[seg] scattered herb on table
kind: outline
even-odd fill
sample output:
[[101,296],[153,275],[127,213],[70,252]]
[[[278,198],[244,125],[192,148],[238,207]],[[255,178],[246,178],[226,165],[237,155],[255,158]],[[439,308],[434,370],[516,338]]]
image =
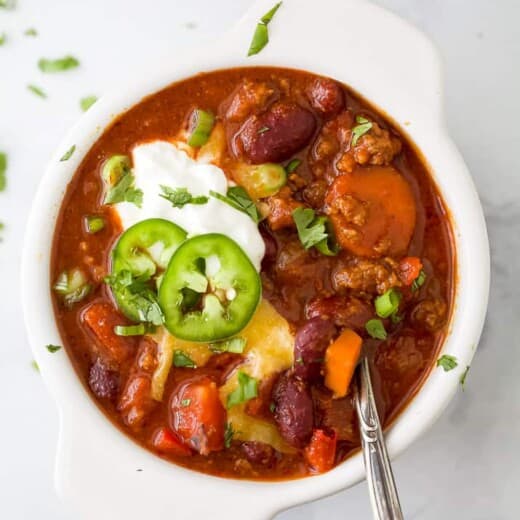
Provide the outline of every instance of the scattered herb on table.
[[7,185],[7,178],[6,174],[7,170],[7,154],[0,152],[0,192],[5,190],[5,189]]
[[29,84],[28,86],[27,84],[27,89],[31,92],[38,96],[42,98],[47,98],[47,94],[39,87],[35,85],[31,84]]
[[30,37],[34,37],[38,36],[38,33],[36,29],[34,28],[28,28],[28,29],[24,31],[24,35]]
[[55,353],[59,351],[63,347],[56,345],[48,344],[47,346],[46,344],[46,349],[51,353]]
[[38,66],[41,71],[45,73],[54,73],[61,72],[75,68],[79,66],[79,61],[74,57],[69,55],[62,58],[51,60],[53,59],[49,59],[43,58],[38,61]]
[[278,2],[274,7],[265,14],[261,18],[256,27],[248,52],[247,56],[251,56],[259,53],[267,44],[269,42],[268,25],[272,20],[275,14],[283,2]]
[[80,104],[81,110],[85,112],[96,102],[98,98],[95,96],[88,96],[83,98],[80,100]]
[[60,162],[64,162],[67,161],[71,158],[75,151],[76,147],[77,146],[73,145],[68,149],[60,159]]

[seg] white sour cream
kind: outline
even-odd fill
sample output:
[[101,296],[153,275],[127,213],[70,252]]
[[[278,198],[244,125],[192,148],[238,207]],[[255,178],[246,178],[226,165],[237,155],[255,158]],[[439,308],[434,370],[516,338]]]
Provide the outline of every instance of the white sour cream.
[[[189,157],[186,153],[167,141],[155,141],[134,147],[132,152],[135,186],[143,191],[142,209],[128,202],[119,203],[116,207],[125,230],[140,221],[151,218],[162,218],[173,222],[186,230],[189,236],[211,233],[220,233],[226,235],[238,243],[259,271],[265,248],[263,240],[256,225],[250,217],[225,203],[208,195],[210,190],[225,195],[229,184],[223,170],[212,164],[198,162]],[[174,208],[170,202],[161,197],[161,184],[173,188],[185,188],[194,196],[209,196],[209,202],[201,205],[187,204],[181,208]]]

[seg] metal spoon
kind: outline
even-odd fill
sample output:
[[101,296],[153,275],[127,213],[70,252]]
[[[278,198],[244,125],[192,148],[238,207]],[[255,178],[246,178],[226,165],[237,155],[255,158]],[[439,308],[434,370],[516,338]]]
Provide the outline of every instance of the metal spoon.
[[373,390],[368,359],[363,357],[357,368],[357,381],[355,400],[359,423],[364,462],[369,490],[370,498],[374,519],[379,520],[402,520],[403,516],[394,479],[376,406]]

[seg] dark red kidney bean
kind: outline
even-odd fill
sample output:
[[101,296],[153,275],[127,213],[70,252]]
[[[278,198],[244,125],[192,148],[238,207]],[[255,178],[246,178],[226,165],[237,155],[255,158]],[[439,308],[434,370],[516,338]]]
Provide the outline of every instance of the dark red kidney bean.
[[307,303],[305,310],[306,318],[312,318],[319,317],[332,320],[338,327],[346,327],[354,329],[357,333],[365,333],[365,323],[375,316],[373,306],[362,300],[347,296],[335,295],[330,297],[314,299]]
[[306,381],[313,382],[319,379],[322,365],[326,349],[336,334],[336,328],[332,321],[319,317],[315,317],[306,322],[303,326],[298,329],[295,339],[294,356],[294,373]]
[[264,242],[265,248],[265,252],[262,261],[261,266],[263,272],[265,270],[274,264],[277,256],[278,248],[276,240],[269,229],[264,223],[260,223],[259,228],[260,233]]
[[312,434],[313,422],[313,405],[311,395],[306,383],[293,374],[295,373],[285,372],[277,381],[273,390],[273,400],[275,404],[274,417],[281,435],[290,445],[299,448],[303,448],[308,442]]
[[253,441],[249,442],[242,442],[241,448],[248,460],[254,464],[258,464],[269,467],[275,466],[276,458],[276,452],[273,447],[265,443]]
[[118,372],[111,370],[98,358],[95,363],[91,366],[89,374],[89,381],[88,379],[89,386],[96,397],[103,399],[115,399],[117,395],[119,387],[119,376]]
[[316,122],[312,113],[294,103],[278,102],[262,114],[250,116],[246,121],[240,131],[239,136],[245,156],[253,163],[257,164],[269,162],[280,162],[290,158],[295,153],[307,145],[312,137],[316,127]]
[[322,117],[329,118],[340,112],[345,107],[345,100],[343,91],[340,85],[333,80],[326,78],[317,78],[309,88],[307,93],[311,103],[311,105]]

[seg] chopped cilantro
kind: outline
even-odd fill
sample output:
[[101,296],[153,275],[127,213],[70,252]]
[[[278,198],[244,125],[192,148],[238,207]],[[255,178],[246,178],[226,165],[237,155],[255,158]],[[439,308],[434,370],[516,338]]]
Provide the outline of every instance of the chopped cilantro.
[[134,204],[139,208],[142,206],[143,196],[142,190],[135,188],[134,185],[135,179],[131,171],[125,171],[119,180],[114,186],[110,187],[105,196],[104,203],[107,204],[113,204],[126,201]]
[[267,44],[269,40],[268,30],[267,26],[271,21],[282,3],[283,2],[278,2],[275,6],[262,16],[259,22],[256,27],[248,52],[247,56],[251,56],[259,53]]
[[40,370],[39,366],[35,360],[32,360],[31,362],[31,366],[36,372],[40,372]]
[[285,170],[287,174],[290,174],[294,172],[298,167],[301,163],[301,160],[296,158],[289,161],[289,163],[285,166]]
[[245,402],[258,396],[258,381],[244,372],[240,371],[238,373],[238,385],[236,389],[227,396],[227,400],[226,407],[229,409],[234,406]]
[[55,353],[61,349],[62,348],[61,346],[49,344],[50,345],[46,345],[46,349],[51,353]]
[[7,35],[5,33],[1,33],[0,36],[0,46],[4,45],[6,43],[7,39]]
[[47,98],[47,94],[40,88],[35,85],[29,84],[27,87],[27,89],[36,95],[42,98]]
[[363,117],[358,115],[356,118],[357,125],[352,128],[352,140],[351,142],[352,146],[355,146],[360,138],[372,129],[373,123],[367,119]]
[[240,354],[244,352],[244,350],[246,343],[246,339],[242,337],[237,336],[230,339],[216,343],[211,343],[209,346],[210,350],[217,353],[226,352],[236,353]]
[[96,102],[98,98],[95,96],[88,96],[83,98],[80,100],[80,104],[81,110],[85,112]]
[[6,170],[7,172],[7,154],[0,152],[0,192],[5,190],[7,183]]
[[72,145],[70,149],[68,149],[60,159],[60,162],[64,162],[69,160],[72,156],[75,151],[76,147],[75,145]]
[[458,366],[457,358],[451,355],[444,354],[437,360],[436,364],[438,368],[439,366],[443,368],[445,372],[452,370]]
[[465,389],[465,384],[468,372],[470,368],[470,366],[466,366],[466,367],[463,373],[460,377],[460,380],[459,380],[463,390]]
[[53,73],[60,72],[75,68],[79,66],[79,61],[75,57],[71,56],[65,56],[65,57],[57,59],[52,60],[43,58],[38,61],[38,66],[41,71],[45,73]]
[[194,361],[182,351],[180,350],[175,350],[174,354],[173,363],[175,367],[179,367],[196,368],[196,365]]
[[170,202],[174,208],[181,208],[188,204],[194,204],[199,205],[206,204],[209,199],[207,196],[194,196],[185,188],[171,188],[162,184],[160,187],[163,193],[158,195]]
[[304,248],[308,249],[314,246],[323,254],[330,256],[337,254],[337,247],[329,243],[333,242],[332,237],[332,232],[327,218],[323,216],[316,216],[314,210],[310,208],[299,207],[293,211],[292,216],[297,228],[298,235]]
[[244,188],[238,186],[234,186],[229,188],[226,195],[221,194],[210,190],[210,195],[226,203],[236,209],[250,216],[253,221],[257,223],[262,219],[259,211],[255,204],[249,196]]
[[226,427],[224,437],[224,443],[226,448],[230,448],[235,432],[232,427],[232,423],[230,422],[226,424]]
[[34,37],[38,36],[38,33],[36,29],[34,28],[29,28],[23,32],[25,36]]
[[422,268],[417,277],[412,283],[411,288],[412,292],[416,292],[424,283],[426,279],[426,274],[425,272]]

